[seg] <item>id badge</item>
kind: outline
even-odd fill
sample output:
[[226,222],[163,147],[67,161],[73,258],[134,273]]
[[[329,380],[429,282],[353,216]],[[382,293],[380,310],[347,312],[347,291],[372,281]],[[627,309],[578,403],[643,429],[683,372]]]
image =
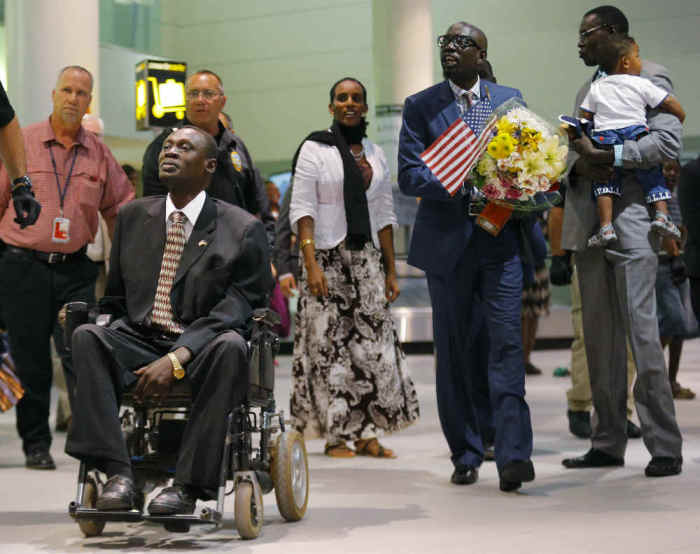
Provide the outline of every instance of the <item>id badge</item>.
[[69,242],[70,238],[69,230],[70,228],[70,220],[66,218],[62,217],[56,217],[53,222],[52,233],[52,242],[61,243],[65,243]]

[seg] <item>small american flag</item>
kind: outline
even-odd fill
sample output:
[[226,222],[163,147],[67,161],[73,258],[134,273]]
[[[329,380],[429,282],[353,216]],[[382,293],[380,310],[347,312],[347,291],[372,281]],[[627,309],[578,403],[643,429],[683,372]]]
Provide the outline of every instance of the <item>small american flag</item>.
[[467,175],[484,151],[492,136],[492,131],[496,123],[496,117],[493,116],[490,102],[481,102],[474,107],[482,109],[469,111],[478,113],[478,121],[471,122],[477,131],[483,126],[481,132],[477,135],[463,119],[459,118],[422,153],[420,157],[452,197],[460,190]]

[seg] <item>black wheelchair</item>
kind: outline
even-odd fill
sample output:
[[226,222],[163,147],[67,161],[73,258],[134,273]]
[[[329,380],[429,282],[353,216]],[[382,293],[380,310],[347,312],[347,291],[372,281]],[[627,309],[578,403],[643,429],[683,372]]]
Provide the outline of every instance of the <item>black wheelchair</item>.
[[[108,522],[131,522],[148,521],[164,525],[165,529],[172,532],[188,532],[191,525],[209,525],[217,528],[222,525],[225,497],[234,493],[234,511],[235,525],[242,539],[254,539],[260,534],[263,521],[263,495],[274,490],[280,515],[287,521],[299,521],[305,514],[308,502],[309,478],[307,454],[303,438],[297,431],[286,428],[283,411],[277,410],[274,398],[274,358],[279,348],[279,340],[273,329],[280,317],[270,309],[257,309],[252,316],[252,330],[249,345],[249,387],[244,405],[233,406],[229,415],[215,509],[204,507],[197,515],[148,516],[140,509],[125,511],[98,511],[95,506],[103,485],[100,474],[81,462],[79,471],[76,498],[69,504],[69,514],[76,520],[85,537],[99,536]],[[157,487],[166,485],[173,476],[180,442],[191,405],[191,394],[185,378],[174,385],[168,397],[157,402],[136,398],[127,392],[123,397],[120,418],[130,455],[137,488],[142,491],[141,509],[147,495]],[[74,302],[67,305],[65,332],[68,339],[80,324],[91,321],[101,325],[109,324],[108,319],[89,310],[85,303]]]

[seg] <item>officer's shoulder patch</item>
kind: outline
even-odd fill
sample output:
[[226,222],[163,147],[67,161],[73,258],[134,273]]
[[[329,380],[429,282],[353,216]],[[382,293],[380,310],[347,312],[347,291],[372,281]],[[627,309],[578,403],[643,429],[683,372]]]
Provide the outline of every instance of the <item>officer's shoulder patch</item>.
[[230,158],[232,163],[236,170],[240,172],[242,169],[242,161],[240,156],[236,150],[232,150],[230,153]]

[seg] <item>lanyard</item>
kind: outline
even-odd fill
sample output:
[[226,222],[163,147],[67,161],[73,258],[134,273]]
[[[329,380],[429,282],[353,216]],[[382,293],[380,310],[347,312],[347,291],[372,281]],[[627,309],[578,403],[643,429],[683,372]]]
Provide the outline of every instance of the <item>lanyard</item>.
[[52,163],[60,201],[60,207],[61,217],[63,217],[63,210],[65,197],[68,189],[74,168],[75,163],[77,158],[78,150],[77,146],[74,146],[74,153],[69,172],[67,176],[63,190],[61,190],[61,186],[59,180],[55,158],[52,150],[52,146],[49,144],[49,151]]

